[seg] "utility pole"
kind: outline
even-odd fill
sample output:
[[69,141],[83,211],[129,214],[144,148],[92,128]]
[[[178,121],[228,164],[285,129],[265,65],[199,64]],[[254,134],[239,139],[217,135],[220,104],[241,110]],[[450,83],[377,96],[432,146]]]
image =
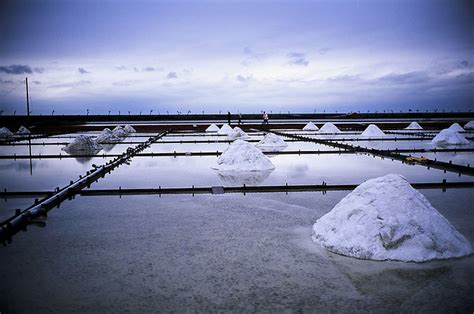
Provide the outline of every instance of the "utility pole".
[[28,84],[28,80],[27,76],[25,80],[26,84],[26,95],[27,111],[27,116],[30,116],[29,100]]

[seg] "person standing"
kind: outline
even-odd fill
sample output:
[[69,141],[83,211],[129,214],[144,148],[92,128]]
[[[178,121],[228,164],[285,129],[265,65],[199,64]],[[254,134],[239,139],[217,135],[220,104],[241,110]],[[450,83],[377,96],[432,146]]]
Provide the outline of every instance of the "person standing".
[[268,124],[268,120],[269,120],[268,114],[264,111],[263,114],[263,124]]
[[242,115],[239,111],[238,113],[238,125],[241,125],[242,123]]
[[231,122],[231,114],[229,110],[227,115],[228,119],[228,123],[230,126]]

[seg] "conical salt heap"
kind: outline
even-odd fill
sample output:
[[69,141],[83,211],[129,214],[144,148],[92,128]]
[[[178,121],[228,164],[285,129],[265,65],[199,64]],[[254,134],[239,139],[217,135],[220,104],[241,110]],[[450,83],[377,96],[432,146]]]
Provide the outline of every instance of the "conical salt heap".
[[409,130],[423,130],[423,129],[419,123],[415,122],[412,122],[404,129]]
[[268,150],[278,150],[283,149],[289,145],[283,140],[283,138],[275,134],[271,133],[267,133],[261,141],[256,144],[256,148],[257,147],[265,151]]
[[23,126],[21,126],[16,133],[16,134],[21,135],[27,135],[31,134],[31,131],[25,127]]
[[361,259],[382,260],[392,260],[422,262],[434,259],[444,259],[464,256],[472,253],[472,247],[468,240],[455,229],[446,218],[437,211],[420,192],[411,187],[405,178],[399,175],[391,174],[385,176],[369,180],[361,184],[352,192],[340,201],[331,211],[316,221],[313,227],[312,239],[330,251],[340,254]]
[[381,137],[385,136],[385,133],[377,126],[373,124],[370,124],[364,131],[361,135],[363,136],[370,137]]
[[126,133],[136,133],[136,130],[130,125],[128,124],[123,127],[123,128]]
[[449,129],[459,132],[463,132],[465,131],[458,123],[454,123],[447,129]]
[[320,129],[312,122],[310,122],[306,124],[303,128],[304,131],[316,131]]
[[100,151],[101,147],[98,143],[91,138],[91,137],[83,135],[80,135],[75,138],[73,142],[70,143],[66,146],[61,149],[69,153],[85,154],[94,153]]
[[329,122],[327,122],[319,129],[319,133],[339,133],[341,132],[333,123]]
[[218,126],[216,124],[212,124],[204,131],[207,132],[218,132],[220,130]]
[[227,124],[223,124],[223,125],[218,132],[218,134],[225,135],[230,135],[233,131],[233,129]]
[[97,136],[96,141],[98,143],[114,143],[122,141],[123,138],[117,135],[112,131],[108,128],[106,128]]
[[115,136],[120,137],[127,137],[128,133],[126,132],[124,128],[119,125],[120,126],[115,127],[112,131],[113,132]]
[[432,142],[432,145],[440,146],[457,145],[466,145],[470,143],[464,136],[464,135],[455,130],[458,129],[455,127],[451,128],[451,127],[447,129],[444,129],[432,139],[431,144]]
[[250,138],[242,129],[238,127],[234,127],[234,128],[232,132],[229,136],[231,139],[248,139]]
[[464,129],[467,130],[469,129],[470,130],[474,129],[474,120],[471,121],[465,124]]
[[2,127],[1,129],[0,127],[0,138],[4,139],[9,138],[14,136],[14,134],[7,128],[6,127]]
[[271,170],[275,168],[269,158],[263,154],[260,150],[249,143],[238,139],[229,145],[228,147],[217,160],[217,165],[213,167],[215,169],[229,171],[229,170],[238,171],[258,171]]

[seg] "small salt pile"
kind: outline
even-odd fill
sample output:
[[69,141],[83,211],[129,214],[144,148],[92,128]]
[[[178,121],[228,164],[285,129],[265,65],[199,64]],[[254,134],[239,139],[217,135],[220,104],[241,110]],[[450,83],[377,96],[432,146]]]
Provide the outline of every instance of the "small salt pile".
[[16,133],[18,135],[27,135],[31,134],[31,131],[25,127],[23,126],[21,126]]
[[420,124],[419,124],[416,122],[412,122],[404,129],[409,130],[421,130],[423,129]]
[[333,123],[329,122],[327,122],[319,129],[319,133],[339,133],[341,132]]
[[361,135],[361,136],[370,137],[381,137],[385,136],[385,133],[377,126],[373,124],[370,124],[364,131]]
[[455,130],[457,128],[453,127],[454,128],[451,127],[447,129],[444,129],[432,139],[431,144],[434,145],[438,146],[457,145],[464,145],[469,144],[469,140],[466,139],[462,134]]
[[263,151],[274,151],[281,150],[287,147],[288,145],[283,139],[283,138],[275,134],[271,133],[267,133],[263,139],[255,145]]
[[112,131],[108,128],[106,128],[97,136],[96,141],[98,143],[114,143],[122,141],[122,138],[117,135]]
[[229,136],[231,139],[248,139],[250,138],[242,129],[238,127],[234,127],[234,128],[232,132]]
[[464,129],[468,130],[469,128],[469,130],[474,129],[474,120],[471,121],[466,124],[465,123]]
[[465,130],[457,123],[455,123],[451,125],[448,129],[449,129],[459,132],[464,132]]
[[257,171],[270,170],[275,168],[269,158],[264,155],[261,151],[249,143],[242,140],[237,140],[228,146],[228,147],[217,160],[217,165],[211,168],[215,169],[229,171],[227,170],[242,171]]
[[303,128],[304,131],[316,131],[320,129],[312,122],[310,122],[306,124]]
[[89,136],[81,135],[80,135],[75,138],[73,142],[70,143],[66,146],[61,149],[69,153],[81,153],[83,154],[94,153],[98,152],[101,148],[101,146]]
[[126,133],[136,133],[136,130],[130,125],[128,124],[123,127],[123,128]]
[[218,134],[223,135],[230,135],[233,131],[232,126],[231,128],[228,124],[224,124],[220,129],[218,132]]
[[0,129],[0,138],[2,139],[6,139],[14,136],[14,135],[8,128],[4,127],[3,127],[1,128]]
[[204,131],[207,132],[218,132],[220,130],[218,126],[216,124],[212,124]]
[[123,129],[120,125],[116,127],[113,130],[114,135],[118,137],[125,137],[129,134],[125,131],[124,127]]
[[437,259],[444,259],[464,256],[472,253],[472,247],[468,240],[453,227],[448,220],[435,209],[422,194],[413,188],[403,176],[392,174],[369,180],[363,183],[339,202],[331,211],[316,221],[313,227],[312,239],[330,251],[340,254],[361,259],[382,260],[391,260],[421,262]]

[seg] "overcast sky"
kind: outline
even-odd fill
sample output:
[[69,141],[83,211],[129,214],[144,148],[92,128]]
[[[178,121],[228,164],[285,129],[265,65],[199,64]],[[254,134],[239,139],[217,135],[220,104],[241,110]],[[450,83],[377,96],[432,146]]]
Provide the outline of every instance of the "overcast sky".
[[0,107],[6,113],[25,112],[24,78],[29,77],[33,113],[83,113],[88,109],[92,113],[123,112],[180,112],[257,111],[348,111],[426,109],[466,110],[474,107],[474,2],[450,0],[404,1],[112,1],[36,1],[2,0],[0,6]]

